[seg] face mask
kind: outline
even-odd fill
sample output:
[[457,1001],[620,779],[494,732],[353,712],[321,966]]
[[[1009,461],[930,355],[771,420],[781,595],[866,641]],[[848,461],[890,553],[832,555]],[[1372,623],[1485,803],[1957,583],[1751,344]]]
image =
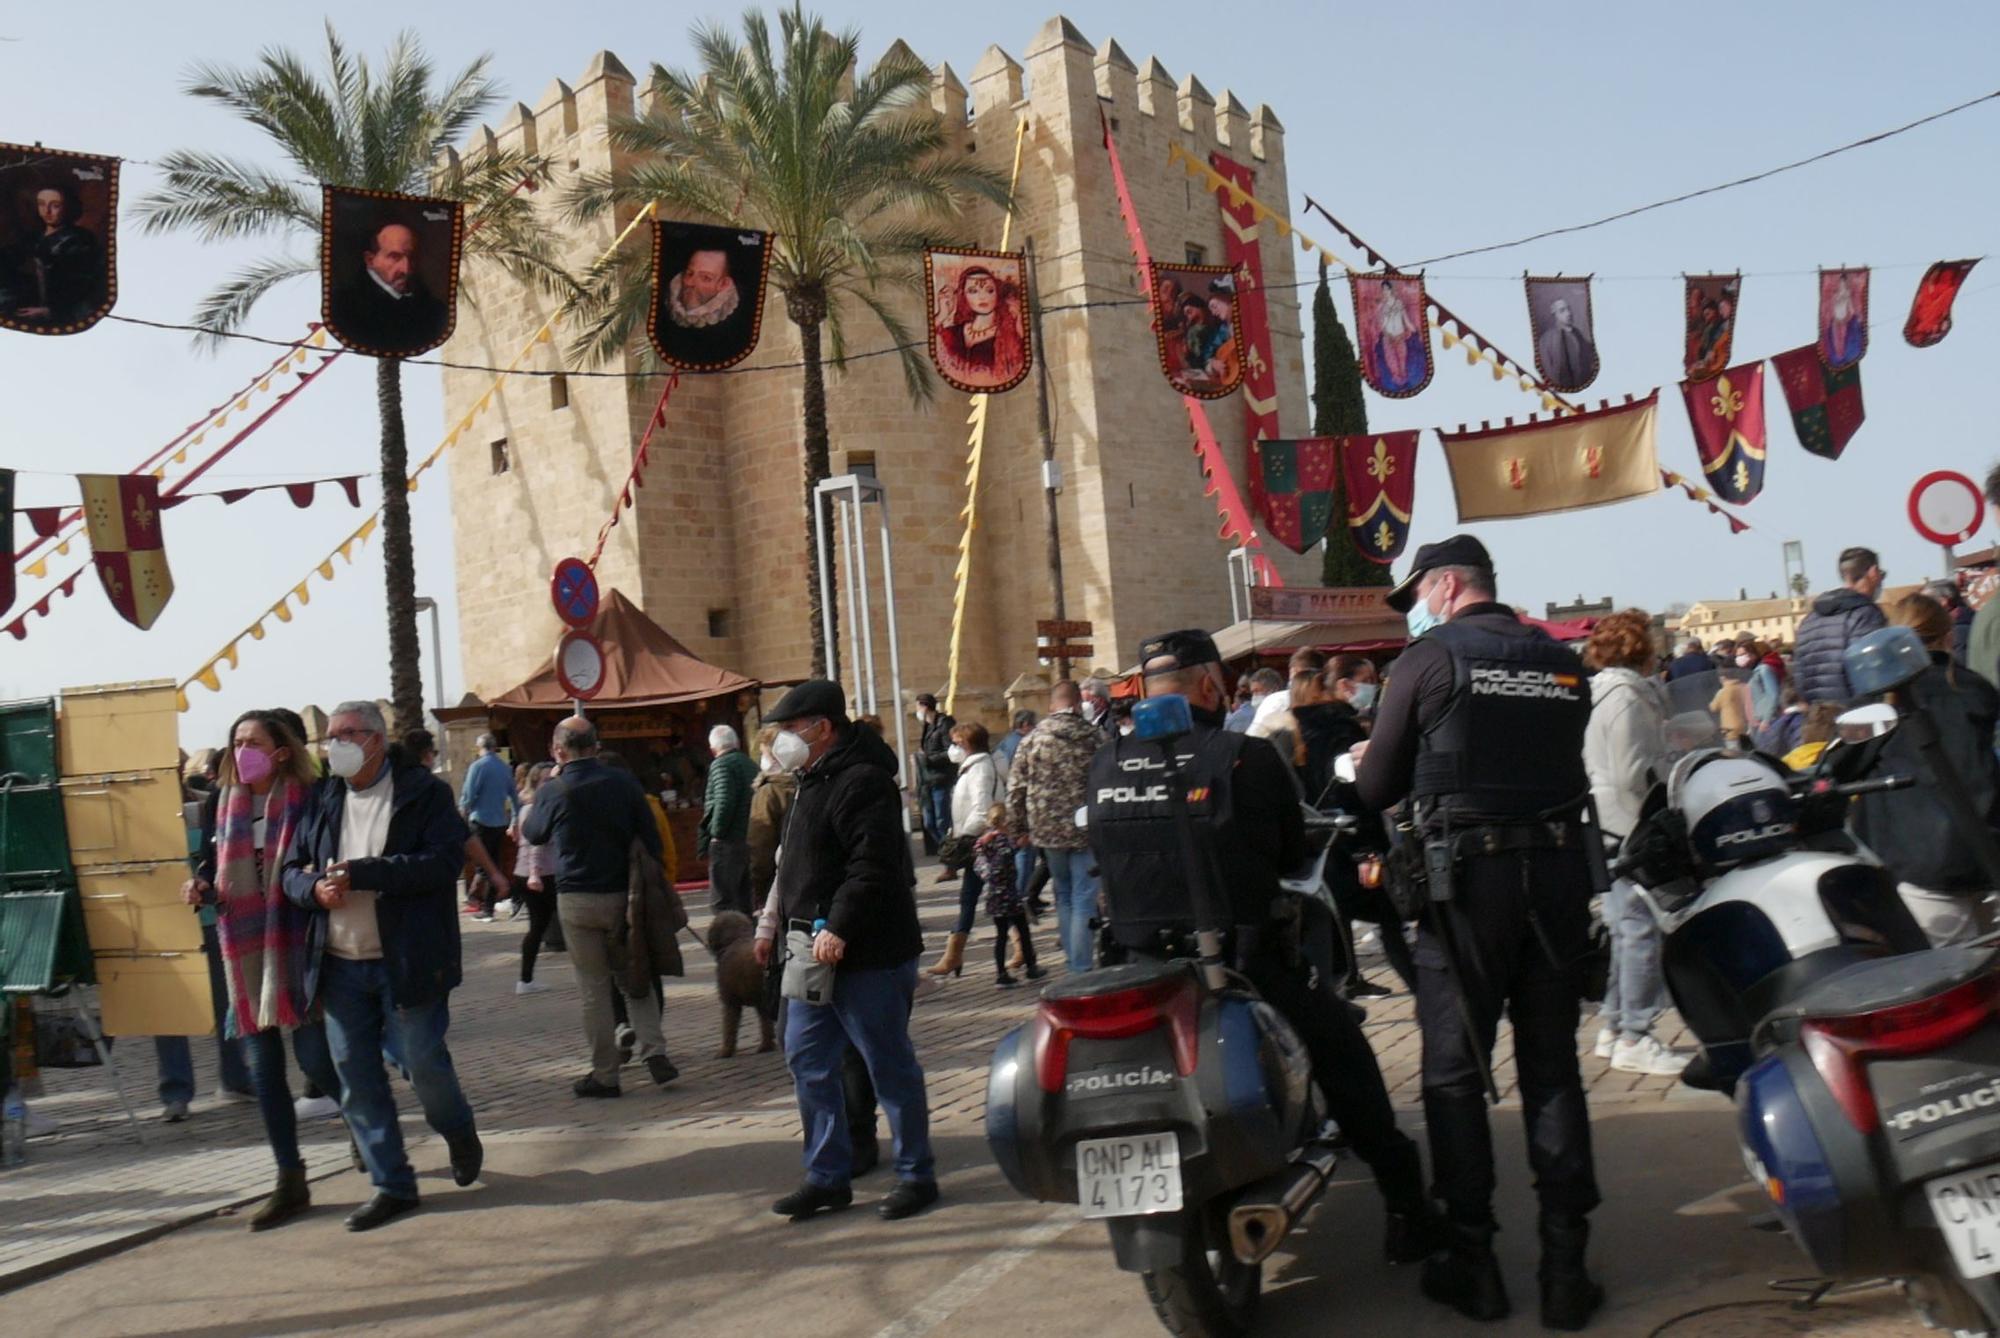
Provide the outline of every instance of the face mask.
[[968,756],[966,749],[959,745],[953,744],[947,749],[947,755],[950,762],[955,765],[961,765],[967,760]]
[[797,733],[781,730],[772,742],[771,753],[778,767],[785,772],[794,772],[805,766],[810,757],[810,747]]
[[1426,600],[1419,599],[1406,613],[1406,623],[1411,640],[1420,637],[1430,630],[1442,624],[1443,620],[1438,614],[1431,610]]
[[1136,724],[1128,720],[1119,722],[1118,731],[1121,736],[1130,736],[1136,731]]
[[913,708],[912,715],[919,722],[926,722],[926,711],[921,707]]
[[1361,683],[1354,686],[1349,704],[1357,711],[1364,712],[1370,710],[1376,702],[1378,693],[1378,685],[1374,683]]
[[773,755],[769,748],[760,751],[760,770],[767,774],[774,774],[783,770]]
[[234,749],[233,760],[236,773],[243,784],[255,786],[268,779],[273,773],[275,765],[271,755],[260,749],[250,746],[241,746]]
[[366,752],[360,744],[337,739],[328,741],[326,747],[329,768],[333,775],[344,779],[354,777],[366,764]]

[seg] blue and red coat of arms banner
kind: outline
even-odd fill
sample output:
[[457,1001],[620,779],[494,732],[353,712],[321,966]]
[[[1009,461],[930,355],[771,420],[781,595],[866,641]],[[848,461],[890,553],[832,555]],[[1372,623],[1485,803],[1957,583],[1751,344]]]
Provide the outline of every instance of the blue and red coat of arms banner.
[[1390,564],[1403,553],[1410,534],[1414,495],[1415,462],[1420,430],[1337,437],[1345,486],[1348,534],[1361,556],[1377,564]]
[[1683,381],[1682,388],[1703,469],[1711,490],[1724,501],[1741,505],[1754,499],[1762,490],[1767,449],[1767,434],[1763,403],[1763,365],[1762,360],[1726,368],[1710,379]]

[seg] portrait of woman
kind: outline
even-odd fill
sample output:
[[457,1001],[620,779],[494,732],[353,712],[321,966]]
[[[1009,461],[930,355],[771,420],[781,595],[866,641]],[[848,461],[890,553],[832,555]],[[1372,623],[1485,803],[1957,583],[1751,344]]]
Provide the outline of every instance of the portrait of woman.
[[0,230],[0,325],[46,334],[73,333],[89,327],[109,309],[111,297],[111,251],[101,233],[112,208],[116,162],[43,150],[13,150],[31,157],[0,167],[0,196],[11,205],[4,230]]
[[1031,361],[1023,297],[1022,268],[1019,256],[970,252],[931,251],[925,256],[933,300],[930,339],[932,356],[941,376],[955,388],[971,393],[994,393],[1014,387],[1026,376]]
[[1389,274],[1367,275],[1349,274],[1359,336],[1361,369],[1368,384],[1380,394],[1397,399],[1416,395],[1430,383],[1432,368],[1422,277]]

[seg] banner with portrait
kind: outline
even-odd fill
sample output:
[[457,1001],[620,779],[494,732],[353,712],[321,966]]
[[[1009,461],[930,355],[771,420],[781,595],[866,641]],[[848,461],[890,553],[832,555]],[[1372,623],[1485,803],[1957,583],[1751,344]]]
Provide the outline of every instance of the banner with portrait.
[[1688,380],[1699,381],[1715,378],[1728,365],[1733,343],[1733,333],[1741,287],[1741,277],[1740,273],[1729,275],[1684,275],[1686,327],[1684,354],[1684,373]]
[[1818,346],[1821,358],[1829,370],[1839,371],[1856,365],[1866,353],[1868,337],[1869,268],[1820,269],[1819,273]]
[[1776,354],[1771,360],[1791,414],[1799,443],[1808,453],[1836,461],[1865,419],[1859,363],[1838,371],[1829,370],[1822,359],[1818,343]]
[[1511,518],[1595,507],[1657,492],[1663,484],[1656,453],[1657,390],[1643,399],[1549,419],[1531,418],[1527,424],[1439,432],[1452,479],[1460,521]]
[[46,335],[71,335],[91,328],[112,309],[117,296],[116,217],[119,159],[30,146],[0,144],[0,328]]
[[1022,253],[931,247],[925,250],[925,280],[930,299],[928,338],[931,357],[942,379],[958,390],[971,394],[1001,393],[1018,385],[1030,372],[1033,354],[1026,298],[1026,268]]
[[1979,258],[1933,263],[1919,282],[1904,329],[1905,340],[1913,347],[1930,347],[1942,341],[1952,328],[1952,309],[1960,289]]
[[1346,500],[1348,532],[1357,552],[1368,561],[1386,566],[1402,555],[1410,535],[1413,509],[1416,455],[1421,431],[1411,430],[1401,432],[1344,436],[1336,439],[1341,458]]
[[347,349],[377,357],[412,357],[438,347],[448,339],[455,325],[455,305],[463,227],[463,206],[455,201],[346,187],[324,186],[321,241],[322,317],[328,329]]
[[1158,349],[1164,374],[1180,394],[1203,399],[1218,399],[1232,393],[1242,381],[1244,366],[1235,274],[1228,266],[1168,263],[1153,262],[1148,275]]
[[661,360],[678,371],[717,372],[739,363],[755,349],[759,340],[767,277],[771,262],[770,234],[757,230],[673,221],[655,222],[651,300],[648,328],[649,339]]
[[1260,499],[1256,504],[1266,532],[1295,553],[1303,554],[1325,539],[1332,519],[1337,466],[1335,437],[1299,439],[1265,439],[1256,443],[1254,483]]
[[1434,370],[1423,276],[1392,272],[1359,273],[1349,270],[1348,277],[1354,308],[1360,367],[1365,382],[1378,393],[1391,399],[1416,396],[1430,383]]
[[1740,505],[1752,501],[1762,491],[1768,442],[1763,402],[1764,368],[1762,360],[1728,368],[1706,382],[1682,382],[1682,389],[1703,470],[1712,491],[1724,501]]
[[1573,277],[1524,277],[1538,375],[1547,387],[1561,394],[1582,391],[1594,382],[1601,368],[1594,333],[1594,320],[1591,302],[1591,276]]

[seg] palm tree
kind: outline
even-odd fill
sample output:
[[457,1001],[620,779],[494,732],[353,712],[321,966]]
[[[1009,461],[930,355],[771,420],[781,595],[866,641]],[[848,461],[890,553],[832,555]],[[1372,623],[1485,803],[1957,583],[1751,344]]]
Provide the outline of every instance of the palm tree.
[[[1005,205],[1005,178],[950,149],[948,129],[930,109],[931,70],[900,47],[857,79],[858,31],[831,32],[796,5],[779,13],[776,40],[763,13],[745,13],[742,41],[716,25],[696,25],[691,35],[701,67],[692,73],[653,66],[648,113],[611,126],[612,146],[634,158],[628,170],[586,177],[569,196],[570,215],[583,222],[620,207],[656,205],[662,216],[726,221],[773,233],[770,278],[799,334],[802,355],[805,540],[813,674],[824,676],[828,663],[812,518],[816,486],[830,473],[824,364],[843,365],[850,303],[869,312],[896,344],[912,402],[928,400],[933,383],[922,345],[887,302],[884,289],[920,289],[922,247],[977,198]],[[641,254],[636,249],[584,276],[586,321],[571,352],[588,361],[604,361],[628,351],[651,303]]]
[[[514,151],[484,154],[465,164],[448,152],[499,98],[484,55],[443,85],[414,34],[398,35],[378,67],[351,55],[328,24],[324,70],[314,71],[293,51],[269,48],[247,69],[199,65],[187,76],[187,94],[222,106],[262,131],[289,166],[281,170],[197,150],[175,150],[161,163],[165,183],[137,206],[147,232],[192,231],[206,242],[269,236],[318,238],[323,217],[318,183],[451,198],[466,205],[465,254],[493,259],[508,273],[551,292],[574,292],[521,190],[546,174],[542,159]],[[381,358],[376,368],[391,693],[397,733],[419,726],[424,716],[407,485],[407,460],[399,359]],[[194,319],[210,346],[241,325],[259,300],[280,283],[318,270],[318,259],[279,254],[249,264],[201,299]]]

